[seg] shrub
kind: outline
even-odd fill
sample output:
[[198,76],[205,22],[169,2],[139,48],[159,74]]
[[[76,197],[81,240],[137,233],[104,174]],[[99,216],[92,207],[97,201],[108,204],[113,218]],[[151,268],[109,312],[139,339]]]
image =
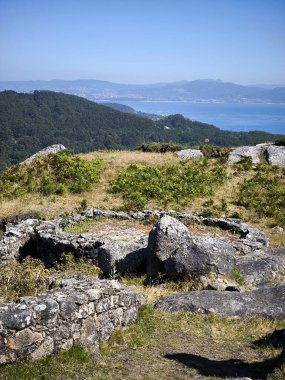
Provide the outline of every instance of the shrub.
[[110,183],[110,190],[114,193],[120,194],[123,198],[125,202],[125,207],[131,209],[141,209],[150,201],[155,201],[159,206],[164,207],[170,204],[183,205],[196,197],[212,195],[215,188],[222,184],[226,178],[226,173],[225,166],[219,165],[212,166],[205,160],[190,162],[169,163],[163,166],[154,166],[130,165],[122,169],[114,180]]
[[238,162],[237,162],[233,165],[234,169],[238,171],[238,172],[243,171],[248,171],[252,169],[252,158],[250,157],[244,157]]
[[172,143],[151,143],[147,144],[143,144],[136,149],[143,151],[144,152],[156,152],[158,153],[175,152],[180,150],[184,148],[181,145]]
[[279,139],[275,141],[274,145],[281,146],[285,146],[285,137],[280,139]]
[[100,160],[87,161],[79,157],[67,152],[62,152],[57,154],[51,154],[45,157],[39,157],[29,164],[20,164],[10,167],[0,174],[0,197],[12,198],[20,196],[27,193],[40,193],[44,195],[56,194],[61,195],[68,191],[70,192],[79,193],[90,189],[93,184],[99,180],[100,172]]
[[285,169],[266,165],[260,165],[256,168],[256,172],[253,178],[244,181],[240,184],[237,199],[237,203],[242,206],[243,206],[249,210],[253,210],[257,215],[259,217],[268,217],[273,219],[275,223],[285,227]]
[[223,158],[228,159],[229,154],[231,150],[231,149],[226,147],[222,147],[210,145],[202,145],[204,146],[200,146],[199,148],[206,158]]

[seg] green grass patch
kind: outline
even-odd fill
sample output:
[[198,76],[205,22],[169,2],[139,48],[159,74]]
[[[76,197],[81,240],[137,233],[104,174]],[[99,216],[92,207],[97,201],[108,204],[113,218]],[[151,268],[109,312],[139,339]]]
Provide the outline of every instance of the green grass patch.
[[243,276],[238,270],[239,269],[234,268],[231,272],[230,275],[230,279],[234,281],[238,284],[242,286],[243,284],[244,286],[246,282]]
[[112,182],[111,180],[110,188],[111,192],[122,195],[126,209],[142,209],[148,202],[153,201],[159,206],[165,208],[169,205],[177,205],[184,206],[196,197],[211,196],[216,188],[223,184],[226,178],[226,166],[218,163],[213,164],[206,160],[191,162],[170,163],[163,166],[130,165],[122,169]]
[[90,190],[93,184],[99,181],[101,168],[101,160],[96,160],[88,161],[81,158],[68,152],[61,152],[57,154],[53,154],[43,157],[37,157],[31,164],[20,164],[7,168],[4,172],[0,174],[0,198],[7,198],[11,199],[29,193],[40,193],[44,195],[58,194],[61,195],[66,192],[79,193]]
[[[70,379],[103,380],[108,379],[128,380],[139,379],[166,380],[170,379],[183,380],[194,378],[207,379],[199,374],[199,369],[208,369],[215,379],[223,379],[230,376],[226,369],[224,375],[214,376],[215,367],[211,366],[212,361],[233,363],[231,376],[236,376],[235,369],[244,370],[243,374],[253,378],[261,378],[269,370],[264,363],[277,356],[280,351],[267,347],[258,346],[252,343],[285,326],[283,322],[264,320],[257,318],[223,318],[210,315],[203,315],[187,313],[175,313],[171,314],[156,310],[148,304],[140,309],[138,317],[135,323],[126,329],[114,330],[109,341],[100,343],[100,352],[94,356],[90,355],[81,347],[76,346],[64,353],[60,353],[32,363],[22,362],[1,367],[0,380],[20,380],[41,379],[45,380]],[[189,366],[165,358],[165,356],[180,353],[192,356]],[[272,379],[279,380],[281,374],[277,371]],[[207,367],[201,368],[201,359]]]
[[277,224],[285,228],[285,169],[276,166],[258,165],[255,170],[256,172],[252,178],[245,180],[240,184],[237,197],[237,201],[238,205],[244,206],[246,209],[254,211],[257,217],[262,217],[271,218],[273,224]]

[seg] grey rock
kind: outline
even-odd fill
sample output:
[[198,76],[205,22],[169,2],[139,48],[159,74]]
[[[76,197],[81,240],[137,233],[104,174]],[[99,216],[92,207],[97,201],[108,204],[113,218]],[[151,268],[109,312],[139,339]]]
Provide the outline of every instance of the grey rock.
[[209,276],[200,276],[200,282],[203,287],[204,290],[228,291],[235,291],[240,292],[241,290],[239,286],[233,281],[229,280],[223,276],[216,276],[213,278],[212,274]]
[[285,167],[285,146],[278,146],[272,145],[268,147],[267,147],[265,151],[265,153],[268,163],[272,165],[276,165],[280,167]]
[[266,286],[282,282],[285,282],[285,248],[280,248],[278,249],[269,249],[265,251],[260,250],[246,255],[237,257],[236,268],[244,278],[246,283],[250,285],[257,286]]
[[143,303],[142,296],[135,293],[131,288],[120,285],[117,281],[97,280],[82,280],[68,279],[62,283],[62,288],[51,290],[36,297],[23,297],[16,303],[11,303],[0,305],[0,364],[6,364],[20,359],[35,360],[48,355],[71,348],[73,344],[80,344],[92,351],[98,349],[100,339],[108,339],[114,328],[126,326],[133,322],[136,318],[139,306]]
[[146,263],[146,256],[147,236],[141,236],[138,240],[132,241],[127,242],[108,239],[104,239],[103,243],[98,249],[98,264],[103,273],[104,276],[114,276],[117,274],[136,274],[141,273],[145,271]]
[[147,266],[147,274],[150,276],[154,276],[160,273],[164,273],[164,263],[177,248],[185,244],[190,237],[187,227],[176,219],[170,216],[164,216],[155,224],[150,232],[148,241]]
[[260,243],[265,246],[268,246],[269,244],[269,240],[259,229],[251,227],[247,227],[247,229],[244,234],[242,234],[241,238],[253,242]]
[[22,330],[25,328],[30,326],[32,322],[32,314],[31,310],[27,309],[28,308],[21,309],[20,305],[16,305],[12,313],[9,312],[9,308],[6,312],[4,305],[0,309],[0,327],[4,329]]
[[198,236],[189,239],[187,243],[179,246],[171,255],[165,264],[165,272],[168,277],[174,279],[179,279],[202,275],[210,273],[221,274],[225,275],[230,273],[235,265],[235,249],[228,243],[220,240],[205,236]]
[[49,154],[55,154],[61,151],[66,150],[66,148],[64,145],[60,144],[55,144],[53,145],[48,147],[40,151],[23,161],[24,164],[30,164],[35,158],[39,157],[43,157]]
[[209,226],[218,227],[224,230],[229,230],[233,232],[242,233],[246,233],[247,229],[247,225],[245,225],[239,220],[241,219],[231,218],[212,218],[206,217],[208,218],[202,218],[201,222],[206,225]]
[[263,147],[259,145],[256,146],[245,146],[239,147],[233,150],[229,155],[228,162],[229,164],[233,164],[240,161],[244,158],[246,157],[250,157],[252,159],[252,163],[257,165],[260,161],[260,155],[263,149]]
[[219,292],[210,290],[196,291],[186,293],[176,294],[163,298],[156,303],[155,307],[168,312],[182,311],[187,312],[208,313],[221,316],[237,317],[250,316],[256,316],[264,318],[281,319],[285,319],[285,285],[280,285],[274,288],[264,288],[249,292]]
[[181,150],[176,152],[177,157],[184,160],[195,160],[200,159],[204,156],[202,152],[200,150],[190,149],[184,149],[186,150]]
[[284,232],[284,229],[283,228],[279,226],[276,226],[272,228],[272,231],[276,233],[280,234]]

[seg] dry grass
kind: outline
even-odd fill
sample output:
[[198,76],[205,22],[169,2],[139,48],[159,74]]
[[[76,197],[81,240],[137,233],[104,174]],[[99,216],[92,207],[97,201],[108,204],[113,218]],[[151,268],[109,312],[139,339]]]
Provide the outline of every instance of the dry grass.
[[179,160],[171,153],[162,154],[158,153],[146,153],[134,151],[97,151],[93,153],[83,154],[79,155],[88,160],[99,158],[103,160],[104,167],[102,176],[100,181],[93,187],[91,191],[79,194],[65,194],[61,196],[52,196],[44,197],[38,194],[26,195],[17,199],[0,201],[0,218],[25,213],[34,213],[47,219],[57,217],[62,214],[74,212],[75,209],[79,207],[82,200],[86,199],[88,207],[95,207],[104,209],[113,208],[118,208],[122,207],[122,200],[117,196],[108,192],[108,186],[110,179],[114,177],[121,167],[134,163],[149,165],[162,165],[165,163]]
[[[38,194],[28,195],[12,200],[4,200],[0,201],[0,218],[14,215],[32,213],[36,215],[47,219],[54,218],[67,213],[71,213],[80,208],[81,201],[86,199],[87,207],[95,207],[103,209],[119,209],[123,207],[123,201],[120,196],[110,193],[108,190],[110,180],[117,174],[119,170],[129,164],[156,165],[163,165],[170,162],[178,162],[178,158],[172,153],[146,153],[139,151],[98,151],[91,153],[79,155],[88,160],[97,159],[101,159],[104,167],[100,181],[90,191],[80,194],[67,194],[60,196],[50,196],[44,197]],[[257,218],[254,213],[236,205],[234,203],[238,186],[244,179],[248,179],[254,175],[254,171],[237,171],[232,167],[228,167],[227,171],[228,177],[224,184],[219,187],[212,198],[215,206],[220,207],[222,200],[226,200],[226,204],[227,210],[221,214],[229,216],[238,211],[242,215],[242,219],[257,227],[262,229],[269,235],[272,246],[276,246],[285,245],[285,234],[275,234],[267,227],[271,220],[267,219]],[[192,213],[202,214],[205,207],[205,202],[209,200],[204,198],[196,198],[184,206],[182,211]],[[147,208],[157,208],[156,203],[148,203]]]
[[[144,306],[141,310],[135,324],[124,330],[118,330],[113,333],[110,340],[101,344],[100,351],[95,357],[90,355],[79,347],[75,347],[69,351],[32,363],[21,363],[5,366],[0,373],[0,380],[29,379],[52,379],[133,380],[156,380],[221,379],[236,377],[250,377],[256,379],[265,379],[266,374],[270,371],[271,360],[277,357],[280,351],[267,346],[263,347],[254,343],[276,329],[284,327],[284,322],[273,321],[251,318],[232,319],[186,313],[168,314],[154,309],[150,306]],[[282,379],[282,373],[275,379]]]

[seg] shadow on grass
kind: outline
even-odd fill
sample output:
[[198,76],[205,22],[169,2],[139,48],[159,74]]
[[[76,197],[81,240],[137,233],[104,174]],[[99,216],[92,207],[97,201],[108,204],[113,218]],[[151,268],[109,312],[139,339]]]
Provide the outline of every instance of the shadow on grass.
[[266,360],[259,362],[248,363],[238,359],[220,360],[214,360],[203,357],[197,355],[184,353],[168,354],[164,356],[167,359],[174,360],[181,363],[190,368],[195,369],[203,376],[227,378],[230,377],[249,377],[253,379],[266,379],[267,374],[271,373],[274,369],[280,365],[280,361],[284,360],[284,351],[275,358]]

